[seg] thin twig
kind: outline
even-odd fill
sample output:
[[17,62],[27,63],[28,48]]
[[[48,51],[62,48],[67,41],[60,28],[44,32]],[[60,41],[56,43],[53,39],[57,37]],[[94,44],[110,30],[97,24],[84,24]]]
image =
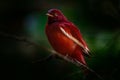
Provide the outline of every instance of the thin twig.
[[[41,61],[39,62],[44,61],[50,58],[51,56],[56,55],[64,60],[73,64],[81,68],[81,67],[84,68],[85,68],[95,75],[102,80],[104,79],[98,74],[90,68],[83,64],[79,62],[75,62],[75,61],[68,58],[53,50],[40,46],[36,43],[32,41],[31,40],[24,37],[22,37],[10,34],[2,32],[0,32],[0,35],[6,37],[14,39],[20,41],[25,42],[31,45],[33,45],[37,47],[41,48],[53,54],[49,56],[42,60],[39,60]],[[33,61],[33,63],[34,63],[34,62]]]
[[31,62],[34,63],[40,63],[45,61],[49,61],[51,59],[56,55],[53,54],[51,54],[46,57],[45,58],[33,61]]
[[75,61],[68,58],[62,55],[57,52],[53,51],[50,51],[50,52],[55,54],[59,57],[63,59],[68,62],[69,62],[81,68],[83,67],[84,68],[88,70],[95,75],[102,80],[104,80],[102,77],[93,70],[85,65],[79,62],[75,62]]
[[22,36],[18,36],[11,34],[6,33],[4,32],[0,32],[0,36],[1,36],[13,39],[18,40],[16,41],[24,42],[31,45],[35,46],[39,48],[43,48],[41,49],[46,50],[48,51],[48,49],[44,47],[41,46],[33,41],[29,38]]

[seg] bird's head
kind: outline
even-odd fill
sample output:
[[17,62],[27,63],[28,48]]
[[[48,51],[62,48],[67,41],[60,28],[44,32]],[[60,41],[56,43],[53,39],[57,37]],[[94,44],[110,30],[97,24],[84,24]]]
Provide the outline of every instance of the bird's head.
[[66,17],[64,16],[60,10],[56,9],[52,9],[48,10],[48,11],[46,15],[48,16],[48,23],[51,23],[59,21],[67,21]]

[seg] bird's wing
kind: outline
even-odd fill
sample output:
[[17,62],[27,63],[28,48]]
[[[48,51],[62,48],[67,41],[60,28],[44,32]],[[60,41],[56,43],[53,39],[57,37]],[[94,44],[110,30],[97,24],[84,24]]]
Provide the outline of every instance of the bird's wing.
[[[66,36],[73,41],[79,46],[83,49],[83,53],[88,56],[91,56],[89,54],[89,50],[85,42],[82,38],[82,36],[79,30],[76,26],[73,25],[75,24],[65,24],[67,25],[62,25],[60,28],[61,32]],[[66,32],[65,28],[70,28],[68,29],[71,31],[71,35]],[[66,26],[67,27],[65,27],[65,26]]]

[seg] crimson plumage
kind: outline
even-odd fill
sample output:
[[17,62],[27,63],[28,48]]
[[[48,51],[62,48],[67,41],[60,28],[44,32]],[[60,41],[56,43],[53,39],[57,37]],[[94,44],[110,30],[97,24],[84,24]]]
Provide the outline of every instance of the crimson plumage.
[[47,37],[50,43],[54,50],[63,55],[68,57],[69,58],[73,60],[81,63],[85,65],[86,65],[86,62],[84,58],[84,54],[87,55],[89,55],[89,51],[88,47],[86,43],[83,39],[79,29],[71,22],[66,18],[60,10],[56,9],[50,9],[49,11],[48,9],[47,17],[48,15],[48,19],[45,32],[46,32]]

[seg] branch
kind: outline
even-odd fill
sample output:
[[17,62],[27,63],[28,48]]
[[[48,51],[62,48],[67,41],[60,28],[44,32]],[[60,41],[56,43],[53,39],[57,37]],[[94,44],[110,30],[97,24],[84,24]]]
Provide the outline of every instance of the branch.
[[[102,80],[104,79],[98,74],[90,68],[83,64],[79,62],[75,62],[75,61],[68,58],[55,51],[41,46],[31,40],[24,37],[14,35],[2,32],[0,32],[0,36],[11,38],[19,41],[29,43],[27,44],[33,45],[37,47],[41,48],[53,54],[51,55],[50,55],[42,60],[36,61],[39,62],[45,61],[51,59],[51,57],[56,56],[63,59],[64,60],[73,64],[81,68],[85,68],[96,76]],[[33,63],[35,63],[34,61]]]
[[0,36],[6,37],[9,38],[14,39],[21,42],[24,42],[37,47],[40,48],[44,49],[42,50],[47,50],[48,52],[47,48],[41,46],[36,43],[30,39],[23,36],[18,36],[11,34],[6,33],[4,32],[0,32]]
[[48,51],[56,55],[64,60],[73,64],[81,68],[84,68],[88,70],[89,71],[102,80],[103,80],[103,78],[93,70],[85,65],[79,62],[75,62],[75,61],[64,56],[57,52],[53,50],[52,51],[50,50]]

